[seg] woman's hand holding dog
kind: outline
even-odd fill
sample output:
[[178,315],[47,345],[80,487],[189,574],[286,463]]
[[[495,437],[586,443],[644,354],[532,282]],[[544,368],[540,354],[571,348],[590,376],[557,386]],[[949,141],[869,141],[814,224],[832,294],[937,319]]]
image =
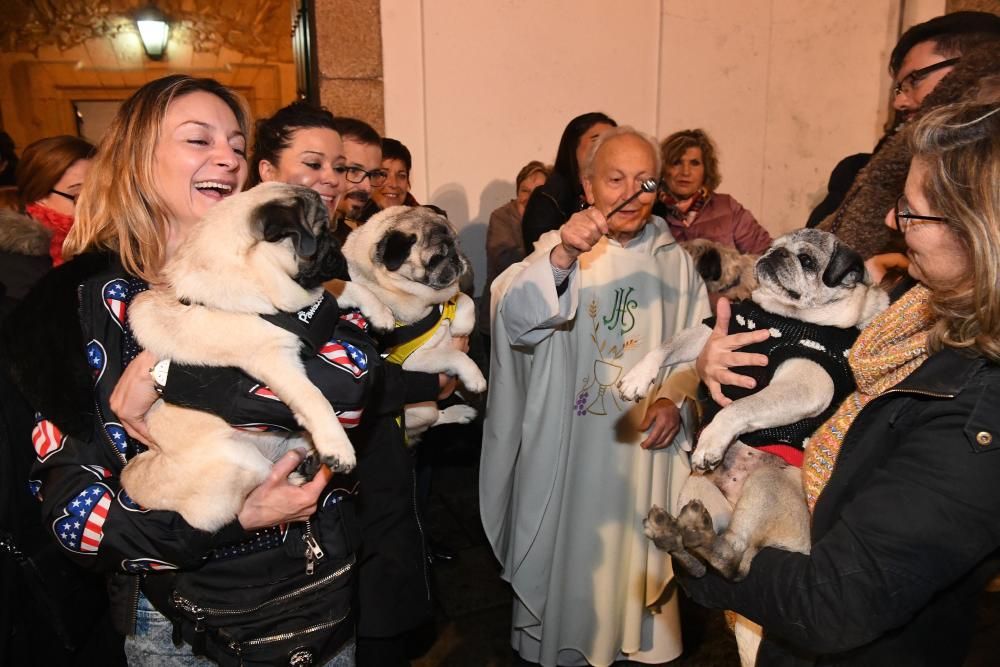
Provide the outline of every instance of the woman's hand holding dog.
[[149,369],[157,363],[158,359],[151,352],[143,351],[125,368],[109,399],[110,406],[129,435],[148,446],[155,443],[146,425],[145,416],[153,404],[159,397]]
[[639,428],[643,431],[649,431],[648,437],[639,444],[643,449],[660,449],[669,445],[679,432],[681,422],[679,409],[670,398],[661,398],[651,404],[647,410],[646,414]]
[[288,477],[305,458],[306,454],[302,449],[295,449],[288,452],[276,462],[266,480],[248,495],[237,517],[242,527],[248,531],[270,527],[281,523],[306,520],[315,513],[319,496],[333,475],[332,471],[325,465],[320,466],[312,480],[299,486],[289,482]]
[[603,214],[594,207],[590,207],[573,215],[559,230],[561,242],[550,252],[550,261],[556,268],[567,269],[572,266],[580,254],[587,252],[593,248],[608,231],[608,224]]
[[766,329],[751,332],[729,335],[728,331],[731,312],[729,300],[723,297],[719,299],[716,312],[716,323],[708,341],[697,358],[696,369],[699,376],[709,389],[712,397],[719,405],[723,407],[733,402],[722,393],[722,385],[730,385],[753,389],[756,383],[752,378],[730,371],[731,367],[746,366],[767,366],[768,358],[762,354],[737,352],[739,348],[766,340],[770,335]]

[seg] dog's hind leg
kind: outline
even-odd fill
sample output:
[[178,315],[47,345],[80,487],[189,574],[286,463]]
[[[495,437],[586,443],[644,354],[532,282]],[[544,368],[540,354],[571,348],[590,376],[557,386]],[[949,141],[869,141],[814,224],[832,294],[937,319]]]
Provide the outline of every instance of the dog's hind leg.
[[649,511],[647,517],[643,520],[644,534],[651,540],[657,548],[674,556],[691,575],[699,578],[705,575],[707,570],[704,564],[687,550],[683,542],[681,531],[677,521],[665,510],[655,505]]
[[121,476],[122,486],[133,500],[145,508],[169,510],[180,513],[191,526],[207,531],[214,531],[231,521],[238,513],[247,495],[266,478],[271,468],[271,461],[263,457],[257,449],[231,436],[238,433],[215,415],[157,402],[147,416],[150,431],[157,445],[133,458],[125,467]]
[[624,401],[645,397],[663,367],[695,360],[711,334],[712,329],[705,325],[698,325],[684,330],[656,349],[650,352],[619,381],[617,386]]

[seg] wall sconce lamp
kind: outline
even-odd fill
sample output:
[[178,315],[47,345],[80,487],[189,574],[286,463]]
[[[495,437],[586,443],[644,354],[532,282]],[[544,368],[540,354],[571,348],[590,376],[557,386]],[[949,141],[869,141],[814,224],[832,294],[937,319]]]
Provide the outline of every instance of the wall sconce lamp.
[[151,60],[160,60],[164,55],[168,40],[170,27],[166,16],[154,6],[150,5],[136,13],[135,20],[145,52]]

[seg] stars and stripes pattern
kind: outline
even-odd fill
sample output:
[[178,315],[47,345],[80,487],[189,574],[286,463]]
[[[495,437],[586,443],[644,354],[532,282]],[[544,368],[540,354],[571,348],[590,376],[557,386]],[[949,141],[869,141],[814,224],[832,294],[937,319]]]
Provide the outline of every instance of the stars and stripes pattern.
[[129,296],[129,283],[124,279],[119,278],[110,281],[105,284],[102,291],[105,307],[116,323],[123,329],[127,315],[126,310],[126,306]]
[[102,466],[96,465],[81,465],[82,468],[92,473],[100,480],[110,478],[112,474],[111,470]]
[[117,495],[117,500],[120,506],[121,506],[128,511],[143,513],[150,511],[147,509],[142,507],[131,498],[124,489],[120,489]]
[[281,402],[277,395],[268,387],[262,384],[255,384],[250,390],[250,394],[254,396],[279,402]]
[[95,385],[99,382],[106,367],[107,359],[106,351],[100,342],[94,339],[87,344],[86,349],[88,364],[91,369]]
[[368,331],[370,325],[368,321],[360,311],[352,310],[341,314],[340,319],[352,324],[363,331]]
[[348,342],[336,340],[331,340],[322,346],[319,351],[318,356],[334,367],[347,372],[357,378],[364,376],[368,370],[368,362],[366,354]]
[[335,411],[339,421],[345,429],[350,429],[359,425],[364,410],[357,410]]
[[109,488],[103,484],[93,484],[83,490],[66,505],[63,516],[53,522],[52,527],[57,540],[68,550],[85,555],[92,555],[97,552],[103,537],[103,528],[112,500],[113,495]]
[[105,430],[111,442],[114,446],[119,454],[123,457],[127,455],[128,441],[128,436],[121,424],[114,422],[109,422],[104,425]]
[[28,480],[27,484],[29,493],[39,501],[43,500],[42,493],[41,495],[42,484],[40,480]]
[[149,558],[138,558],[136,559],[127,559],[122,561],[121,566],[123,570],[132,574],[139,574],[143,572],[156,571],[178,570],[176,565],[160,560]]
[[55,424],[47,420],[36,414],[36,423],[32,433],[32,440],[37,459],[41,462],[43,462],[63,448],[66,438],[56,426]]

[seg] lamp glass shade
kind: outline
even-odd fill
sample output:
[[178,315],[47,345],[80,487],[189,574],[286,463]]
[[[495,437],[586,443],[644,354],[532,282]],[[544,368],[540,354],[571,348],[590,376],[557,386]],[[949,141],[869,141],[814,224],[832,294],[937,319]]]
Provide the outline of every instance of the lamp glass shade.
[[165,20],[155,19],[140,18],[135,21],[138,28],[143,46],[148,56],[152,59],[158,59],[162,57],[165,51],[169,34],[169,25]]

